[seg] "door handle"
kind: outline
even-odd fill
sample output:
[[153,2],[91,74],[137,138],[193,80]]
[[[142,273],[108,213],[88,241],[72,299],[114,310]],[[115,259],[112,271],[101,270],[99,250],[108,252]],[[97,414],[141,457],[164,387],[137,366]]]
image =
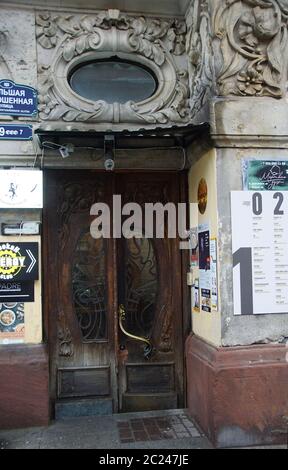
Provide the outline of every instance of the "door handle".
[[127,331],[124,326],[123,323],[126,319],[126,312],[123,304],[122,303],[119,307],[119,325],[122,332],[128,337],[144,343],[145,343],[144,354],[145,359],[149,359],[151,356],[153,349],[152,343],[149,339],[140,337],[132,334]]

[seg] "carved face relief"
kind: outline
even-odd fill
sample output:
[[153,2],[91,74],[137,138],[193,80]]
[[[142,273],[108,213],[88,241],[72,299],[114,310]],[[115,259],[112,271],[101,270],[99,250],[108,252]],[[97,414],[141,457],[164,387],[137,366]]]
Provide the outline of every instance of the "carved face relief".
[[[117,124],[126,123],[139,126],[161,124],[159,125],[183,124],[189,120],[189,102],[188,77],[186,71],[181,70],[176,64],[179,57],[184,54],[186,26],[184,22],[173,20],[147,19],[143,17],[134,18],[122,14],[117,10],[108,10],[97,15],[75,16],[56,15],[41,12],[37,16],[37,35],[40,65],[39,72],[40,77],[39,106],[40,118],[45,121],[57,121]],[[76,94],[71,88],[68,82],[68,76],[75,67],[93,61],[107,59],[117,57],[122,60],[133,62],[150,69],[156,78],[159,85],[155,93],[149,98],[137,103],[130,101],[126,103],[108,103],[104,101],[92,101]]]

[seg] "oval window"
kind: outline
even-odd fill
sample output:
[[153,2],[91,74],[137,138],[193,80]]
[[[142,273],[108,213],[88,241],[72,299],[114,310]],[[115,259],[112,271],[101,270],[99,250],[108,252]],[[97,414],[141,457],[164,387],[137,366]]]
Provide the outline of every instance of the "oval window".
[[110,104],[118,102],[122,104],[129,101],[138,102],[142,101],[153,95],[157,87],[157,81],[152,72],[140,65],[118,59],[112,60],[104,60],[87,63],[78,67],[71,72],[69,80],[71,88],[79,95],[90,100],[95,101],[103,100]]

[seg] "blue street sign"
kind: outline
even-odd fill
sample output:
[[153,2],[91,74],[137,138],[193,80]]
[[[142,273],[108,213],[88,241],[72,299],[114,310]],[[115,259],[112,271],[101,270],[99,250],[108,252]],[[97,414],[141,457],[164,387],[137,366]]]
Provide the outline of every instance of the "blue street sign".
[[3,140],[32,140],[33,136],[33,130],[32,126],[28,125],[11,125],[1,124],[0,122],[0,141]]
[[0,82],[0,115],[21,116],[35,116],[37,113],[37,91],[31,87],[23,85],[16,84],[10,80],[2,79]]

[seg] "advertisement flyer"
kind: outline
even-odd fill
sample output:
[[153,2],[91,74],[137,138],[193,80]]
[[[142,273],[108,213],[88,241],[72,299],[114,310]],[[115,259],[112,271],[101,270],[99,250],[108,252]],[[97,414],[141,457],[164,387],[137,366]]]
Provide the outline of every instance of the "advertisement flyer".
[[0,303],[0,344],[13,344],[24,343],[25,328],[24,315],[24,303]]
[[199,252],[198,233],[198,227],[193,227],[190,231],[190,238],[189,236],[190,244],[190,266],[193,267],[198,267],[199,265]]
[[208,224],[203,224],[198,226],[199,261],[199,285],[201,296],[201,310],[207,312],[211,312],[211,269],[210,246],[210,232]]
[[244,160],[242,163],[243,187],[244,190],[260,191],[271,190],[269,191],[284,190],[288,190],[288,160],[279,161],[265,160],[264,161],[258,160]]
[[218,288],[217,267],[217,239],[213,237],[210,241],[210,248],[211,270],[211,304],[212,310],[217,311],[218,309]]

